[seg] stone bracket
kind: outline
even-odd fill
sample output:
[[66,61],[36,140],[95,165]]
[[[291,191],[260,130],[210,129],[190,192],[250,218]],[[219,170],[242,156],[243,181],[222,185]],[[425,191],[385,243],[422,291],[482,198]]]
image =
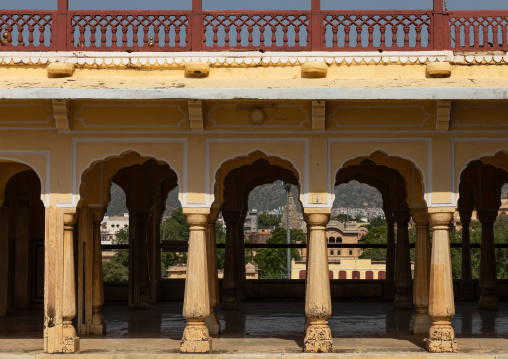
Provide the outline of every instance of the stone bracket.
[[56,99],[52,101],[53,109],[53,116],[55,120],[55,125],[58,133],[66,133],[71,132],[71,118],[70,114],[71,100],[60,100]]
[[316,100],[318,101],[312,101],[312,130],[315,131],[325,131],[325,122],[326,114],[325,105],[325,101],[321,100]]
[[189,100],[188,102],[189,116],[190,126],[192,131],[204,131],[203,119],[202,110],[202,101],[198,100]]
[[451,100],[437,100],[436,103],[436,130],[441,131],[448,131],[450,123],[451,115]]

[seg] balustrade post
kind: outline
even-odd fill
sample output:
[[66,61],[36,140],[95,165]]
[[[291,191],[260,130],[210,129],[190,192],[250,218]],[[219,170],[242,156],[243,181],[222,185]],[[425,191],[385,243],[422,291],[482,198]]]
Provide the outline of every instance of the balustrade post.
[[204,39],[203,26],[202,0],[192,0],[192,11],[190,19],[191,49],[193,51],[201,51],[203,46]]
[[[447,32],[446,29],[446,25],[444,16],[443,11],[443,0],[433,0],[433,15],[432,22],[433,50],[438,51],[445,50],[447,46],[445,40]],[[448,35],[449,38],[449,32]]]
[[56,16],[53,20],[52,32],[51,35],[52,41],[56,48],[56,50],[62,51],[66,51],[69,47],[68,40],[68,28],[67,24],[68,20],[68,0],[58,0],[58,6]]
[[311,12],[310,25],[309,29],[311,32],[310,40],[311,38],[311,51],[321,51],[323,46],[322,41],[322,32],[323,22],[321,10],[321,0],[312,0],[311,5]]

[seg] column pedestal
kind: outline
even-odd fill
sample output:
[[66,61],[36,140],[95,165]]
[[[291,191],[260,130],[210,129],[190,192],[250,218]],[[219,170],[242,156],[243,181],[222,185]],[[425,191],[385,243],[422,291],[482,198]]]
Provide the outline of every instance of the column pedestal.
[[332,313],[328,260],[327,242],[325,231],[330,215],[330,210],[320,209],[304,209],[305,220],[309,226],[310,231],[308,247],[308,268],[306,286],[306,299],[305,312],[308,319],[308,325],[304,342],[304,352],[309,353],[329,353],[333,352],[333,347],[331,331],[328,325],[328,319]]
[[454,331],[451,325],[451,320],[455,314],[453,286],[451,266],[451,259],[448,230],[448,226],[453,216],[454,208],[428,208],[429,219],[433,232],[433,240],[431,254],[430,285],[429,296],[429,313],[433,322],[429,332],[429,337],[427,341],[427,350],[434,353],[449,352],[456,352],[457,348]]

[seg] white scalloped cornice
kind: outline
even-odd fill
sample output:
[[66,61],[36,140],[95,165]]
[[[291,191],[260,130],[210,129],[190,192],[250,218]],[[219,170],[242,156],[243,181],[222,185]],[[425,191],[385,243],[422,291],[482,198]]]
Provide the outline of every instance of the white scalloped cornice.
[[215,67],[246,67],[269,66],[299,66],[308,61],[323,61],[330,65],[387,64],[423,64],[447,61],[457,64],[508,64],[508,56],[503,53],[490,53],[480,54],[454,53],[450,51],[428,52],[356,52],[300,52],[290,53],[228,52],[194,53],[138,53],[96,52],[0,52],[0,65],[23,65],[40,66],[55,62],[66,62],[74,64],[77,68],[135,68],[154,67],[179,68],[190,62],[205,62]]

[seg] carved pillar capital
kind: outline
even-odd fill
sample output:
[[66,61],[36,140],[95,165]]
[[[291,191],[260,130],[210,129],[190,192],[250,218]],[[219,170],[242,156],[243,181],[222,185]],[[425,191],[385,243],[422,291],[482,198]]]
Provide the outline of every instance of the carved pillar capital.
[[428,208],[428,216],[430,224],[433,226],[433,229],[440,229],[438,230],[446,229],[447,231],[449,225],[452,220],[455,209],[451,207],[435,207],[431,208]]
[[304,219],[307,224],[310,228],[320,227],[324,227],[328,224],[331,212],[331,208],[304,208]]
[[412,218],[416,225],[417,226],[428,226],[429,224],[429,220],[427,208],[412,208],[411,210],[411,214]]

